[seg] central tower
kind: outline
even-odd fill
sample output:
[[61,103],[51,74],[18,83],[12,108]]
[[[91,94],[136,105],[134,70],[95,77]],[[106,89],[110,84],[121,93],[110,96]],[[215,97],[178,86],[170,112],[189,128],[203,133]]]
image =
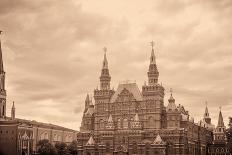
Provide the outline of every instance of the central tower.
[[164,98],[164,87],[160,84],[158,82],[159,73],[157,67],[156,63],[156,59],[154,49],[154,43],[152,40],[151,44],[151,48],[152,46],[151,52],[149,68],[147,73],[148,77],[148,85],[145,83],[142,87],[142,92],[144,103],[143,105],[146,110],[146,116],[144,126],[145,129],[158,129],[166,127],[165,122],[165,118],[164,113],[165,115]]

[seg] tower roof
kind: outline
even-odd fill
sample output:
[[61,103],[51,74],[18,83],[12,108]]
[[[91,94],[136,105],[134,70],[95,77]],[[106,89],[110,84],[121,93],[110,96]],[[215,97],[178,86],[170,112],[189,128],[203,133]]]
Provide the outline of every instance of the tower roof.
[[89,96],[89,94],[87,94],[85,102],[89,102],[90,101]]
[[104,54],[103,67],[103,69],[108,69],[108,63],[106,55],[107,48],[105,46],[103,49],[105,53]]
[[220,107],[220,109],[218,121],[218,127],[224,127],[224,123],[222,114],[221,109]]
[[15,109],[14,100],[13,102],[12,109]]
[[208,106],[207,108],[207,103],[206,101],[205,113],[204,114],[204,118],[208,118],[209,117]]
[[[1,41],[1,37],[0,40],[0,73],[4,73],[3,60],[2,54]],[[0,36],[2,32],[3,31],[0,31]]]
[[154,47],[153,49],[154,45],[154,42],[152,40],[151,44],[152,48],[150,60],[150,64],[156,64],[156,60],[154,52]]
[[172,94],[172,89],[170,89],[171,94],[169,100],[168,98],[169,103],[167,107],[167,110],[173,110],[177,109],[175,104],[175,100]]
[[119,84],[117,90],[112,97],[110,101],[111,103],[115,102],[118,97],[119,94],[125,89],[129,91],[131,94],[132,92],[132,94],[136,101],[142,101],[142,96],[140,91],[136,83],[127,83],[125,84]]

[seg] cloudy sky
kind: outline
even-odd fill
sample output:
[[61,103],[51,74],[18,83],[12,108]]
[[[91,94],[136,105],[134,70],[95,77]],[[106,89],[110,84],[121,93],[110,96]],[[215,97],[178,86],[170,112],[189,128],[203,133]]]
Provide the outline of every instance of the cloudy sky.
[[126,80],[136,80],[139,87],[147,80],[147,73],[151,48],[149,44],[151,40],[155,40],[155,50],[160,76],[159,80],[166,88],[165,105],[170,94],[168,90],[173,87],[176,104],[183,104],[197,122],[203,115],[206,101],[208,101],[208,106],[213,123],[217,123],[218,112],[221,105],[226,125],[228,118],[232,111],[232,1],[228,0],[213,1],[209,0],[175,0],[148,0],[144,1],[134,0],[97,0],[87,0],[83,1],[71,0],[0,0],[0,29],[4,31],[1,37],[3,49],[4,65],[6,73],[7,101],[7,112],[10,116],[11,101],[15,101],[17,117],[52,123],[79,130],[80,123],[84,105],[84,101],[87,93],[93,94],[93,89],[99,85],[99,78],[103,57],[103,46],[109,48],[107,54],[112,82],[112,86],[116,89],[119,82]]

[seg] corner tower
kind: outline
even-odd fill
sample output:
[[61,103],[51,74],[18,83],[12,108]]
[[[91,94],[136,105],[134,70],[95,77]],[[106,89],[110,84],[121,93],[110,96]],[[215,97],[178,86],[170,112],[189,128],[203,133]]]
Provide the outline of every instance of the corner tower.
[[150,59],[150,62],[149,69],[147,73],[148,77],[148,84],[150,85],[154,85],[158,83],[159,72],[158,71],[156,63],[156,58],[154,52],[154,47],[153,49],[154,45],[154,43],[152,40],[151,44],[152,48]]
[[[5,73],[3,65],[2,49],[1,46],[1,38],[0,41],[0,118],[5,118],[6,116],[6,97],[5,82]],[[2,32],[3,31],[0,31],[0,36]]]
[[110,89],[110,85],[111,77],[109,73],[108,64],[107,57],[106,59],[106,54],[107,48],[105,47],[103,48],[105,53],[104,54],[103,66],[102,67],[100,79],[100,89],[103,90],[108,90]]
[[111,76],[110,75],[108,67],[108,63],[106,55],[107,48],[105,47],[103,48],[104,52],[103,65],[101,70],[100,81],[100,89],[96,88],[94,91],[95,109],[96,109],[95,114],[95,124],[94,126],[96,130],[102,129],[101,128],[102,124],[106,123],[102,120],[107,120],[109,116],[109,106],[110,100],[114,92],[110,87]]
[[150,129],[158,129],[163,128],[166,126],[166,122],[164,121],[166,116],[165,117],[166,110],[164,106],[164,87],[160,84],[158,82],[159,73],[157,67],[156,63],[156,59],[154,49],[154,43],[152,40],[151,44],[151,48],[152,46],[151,52],[149,68],[147,73],[148,77],[148,85],[145,83],[142,87],[142,94],[145,104],[143,108],[146,108],[147,111],[146,118],[145,128]]

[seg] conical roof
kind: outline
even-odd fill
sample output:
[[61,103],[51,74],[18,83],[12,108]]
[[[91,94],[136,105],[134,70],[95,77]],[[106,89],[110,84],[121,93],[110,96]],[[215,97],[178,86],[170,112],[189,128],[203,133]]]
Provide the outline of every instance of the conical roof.
[[[1,38],[0,41],[0,73],[4,73],[3,60],[2,53],[1,42]],[[3,31],[0,31],[0,36],[2,32]]]
[[105,46],[104,49],[104,53],[105,51],[104,56],[103,65],[103,69],[108,69],[108,63],[106,55],[107,48]]
[[218,123],[218,127],[224,127],[224,123],[222,114],[221,109],[219,113]]
[[88,145],[94,145],[95,143],[94,139],[93,139],[92,135],[91,135],[87,143],[85,144]]

